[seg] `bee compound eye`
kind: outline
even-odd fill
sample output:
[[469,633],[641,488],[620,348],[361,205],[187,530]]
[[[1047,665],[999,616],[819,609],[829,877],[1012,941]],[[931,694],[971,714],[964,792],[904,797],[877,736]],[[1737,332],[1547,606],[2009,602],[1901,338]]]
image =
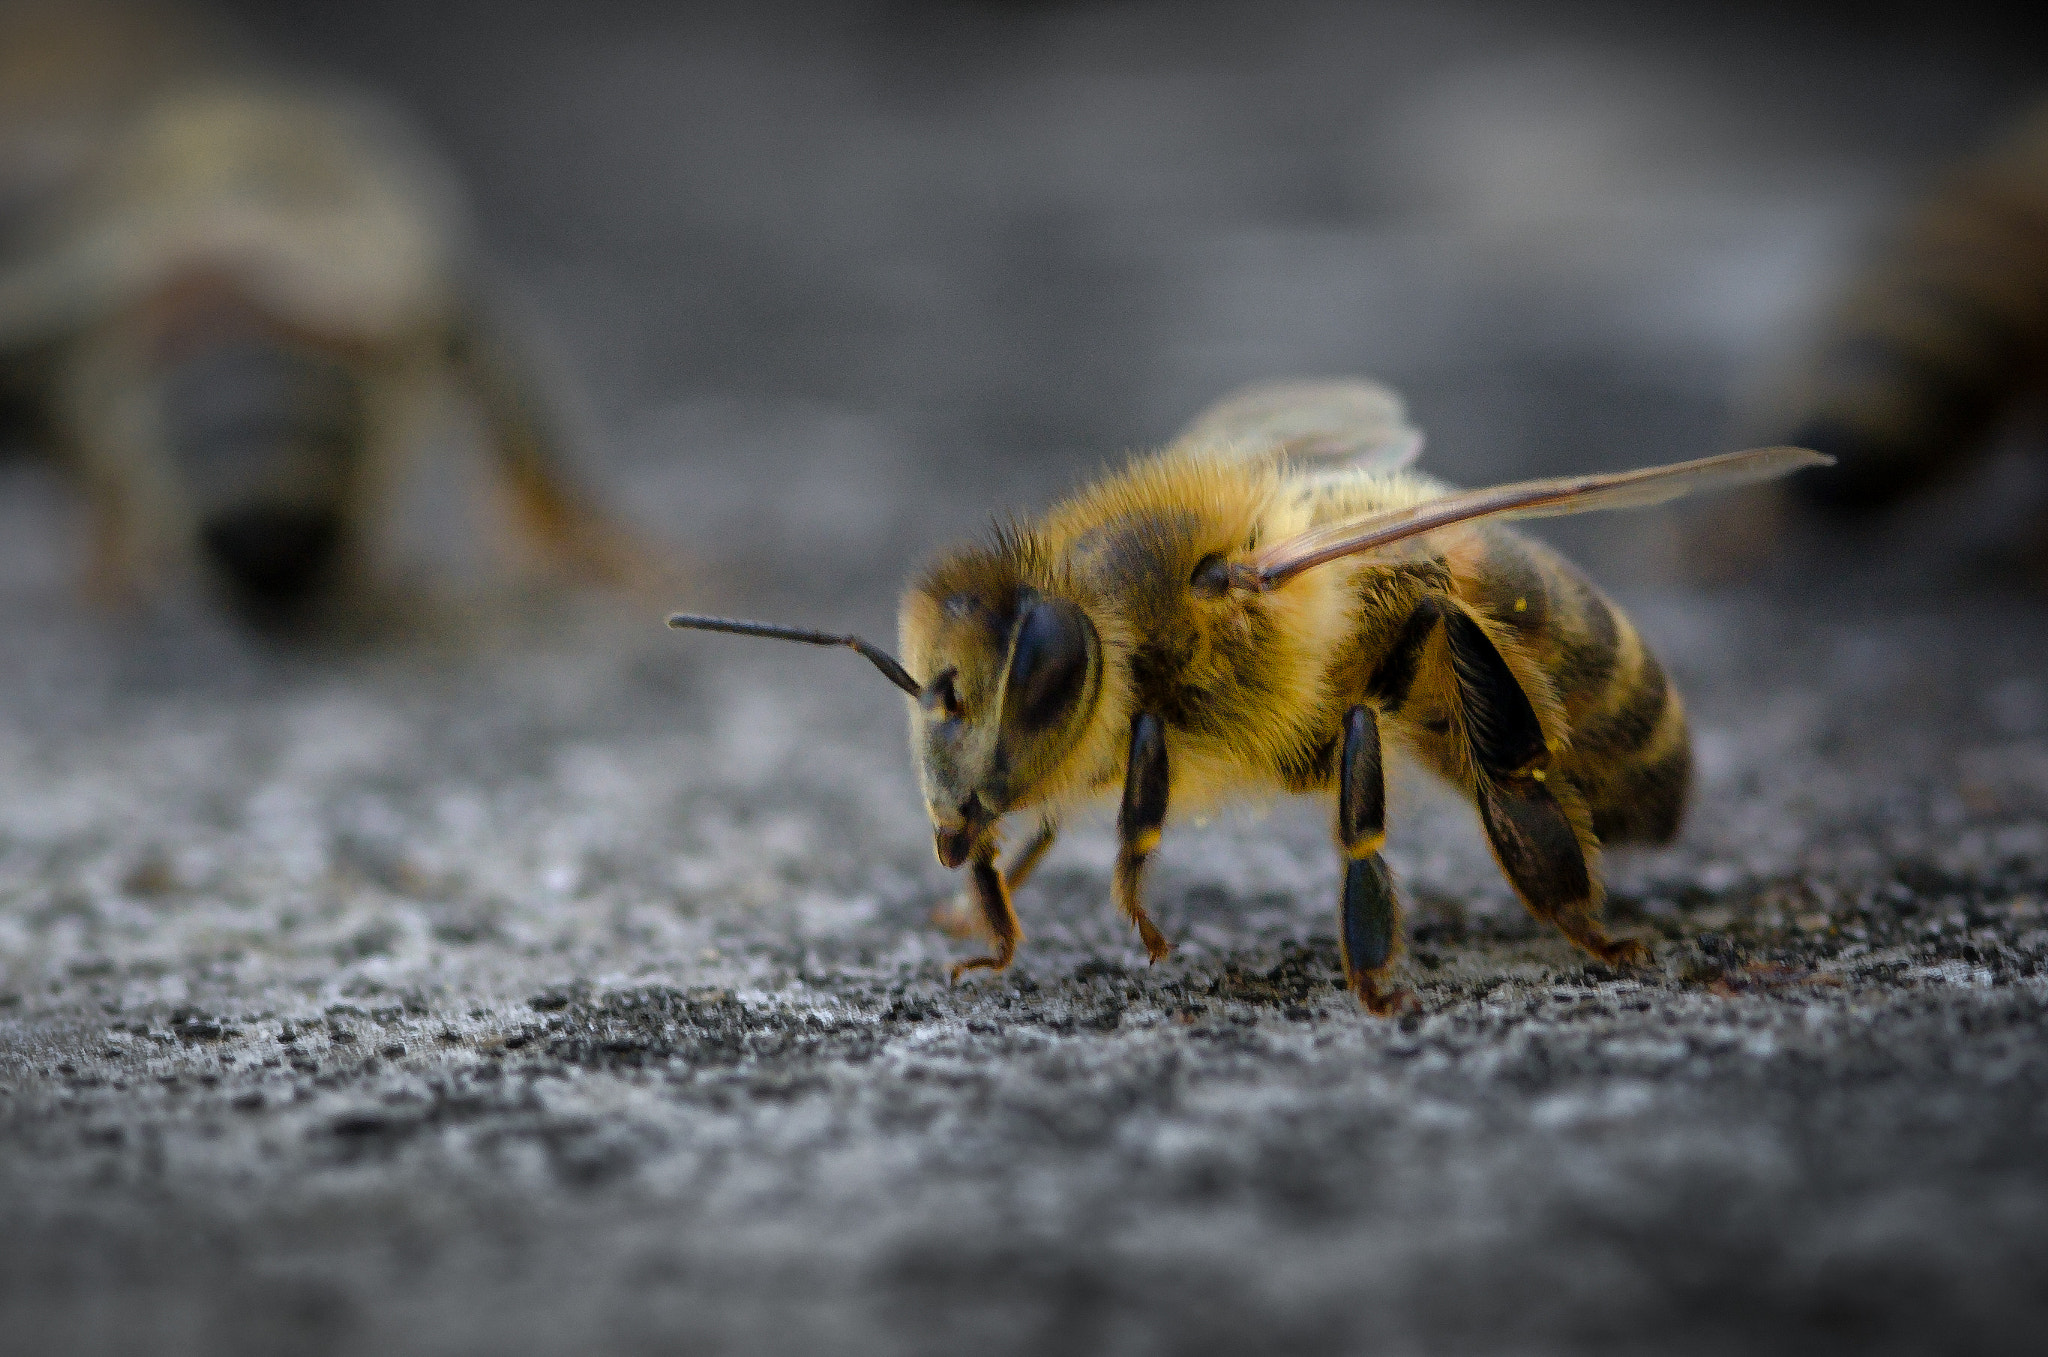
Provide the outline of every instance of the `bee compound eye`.
[[1220,597],[1228,591],[1231,577],[1229,563],[1221,553],[1213,553],[1204,557],[1196,567],[1190,579],[1190,588],[1199,596],[1211,598]]
[[957,720],[963,714],[964,704],[959,694],[956,669],[948,668],[934,678],[928,686],[922,701],[927,708],[938,710],[946,719]]
[[1057,723],[1081,696],[1089,676],[1094,629],[1077,606],[1061,599],[1040,599],[1032,604],[1020,621],[1012,651],[1005,707],[1021,730],[1040,731]]

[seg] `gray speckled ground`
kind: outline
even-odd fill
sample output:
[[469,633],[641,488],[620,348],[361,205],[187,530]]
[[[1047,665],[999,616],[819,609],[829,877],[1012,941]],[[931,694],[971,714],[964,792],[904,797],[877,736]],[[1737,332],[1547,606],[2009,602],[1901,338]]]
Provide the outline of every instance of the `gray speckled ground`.
[[[947,988],[951,944],[923,922],[952,883],[932,861],[901,744],[897,698],[852,658],[664,634],[640,603],[452,594],[410,640],[287,651],[255,643],[193,605],[124,631],[74,608],[63,499],[31,466],[0,466],[0,826],[0,1350],[171,1354],[903,1351],[1896,1352],[2023,1350],[2048,1321],[2048,637],[2034,599],[1990,585],[1932,528],[1854,543],[1792,581],[1701,593],[1675,581],[1665,517],[1557,532],[1630,605],[1694,707],[1702,778],[1682,842],[1612,864],[1617,920],[1660,940],[1656,971],[1608,975],[1526,921],[1491,867],[1470,813],[1410,777],[1396,784],[1394,863],[1414,898],[1414,1018],[1372,1022],[1335,988],[1331,859],[1320,810],[1292,805],[1170,833],[1152,895],[1179,952],[1149,969],[1106,905],[1107,823],[1072,833],[1019,902],[1031,941],[1008,976]],[[1264,15],[1121,5],[806,11],[725,20],[406,10],[270,21],[271,35],[405,93],[469,168],[490,233],[589,390],[606,492],[707,561],[701,602],[888,631],[894,580],[998,505],[1040,505],[1109,452],[1156,438],[1227,385],[1275,373],[1374,370],[1411,390],[1438,469],[1459,480],[1690,456],[1725,440],[1728,402],[1889,198],[1998,111],[2029,74],[1997,34],[1837,33],[1787,18],[1661,26],[1596,9],[1291,8]]]

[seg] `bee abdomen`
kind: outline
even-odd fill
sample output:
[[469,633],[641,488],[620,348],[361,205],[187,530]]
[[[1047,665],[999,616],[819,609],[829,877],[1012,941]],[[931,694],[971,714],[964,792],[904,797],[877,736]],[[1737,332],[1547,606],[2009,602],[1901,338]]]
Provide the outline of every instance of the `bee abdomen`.
[[1572,747],[1586,754],[1607,757],[1633,757],[1643,753],[1668,730],[1665,718],[1670,711],[1673,694],[1660,664],[1644,649],[1637,670],[1623,685],[1616,676],[1621,692],[1609,694],[1616,704],[1585,719],[1572,732]]
[[1692,762],[1689,740],[1681,738],[1658,756],[1624,765],[1599,791],[1600,795],[1587,794],[1594,832],[1602,843],[1666,843],[1677,835],[1690,790]]
[[256,332],[204,343],[165,373],[162,416],[165,440],[198,526],[200,542],[213,564],[241,595],[262,604],[296,601],[326,585],[343,544],[347,502],[358,470],[364,423],[359,384],[344,365],[315,350]]
[[1682,816],[1690,779],[1689,736],[1681,703],[1662,668],[1626,618],[1575,567],[1547,547],[1498,528],[1483,535],[1482,550],[1464,559],[1460,592],[1494,620],[1510,628],[1519,646],[1549,678],[1570,729],[1560,765],[1587,801],[1596,835],[1604,842],[1669,839]]
[[1682,705],[1661,666],[1637,640],[1641,663],[1627,679],[1617,677],[1611,703],[1574,727],[1568,763],[1592,813],[1594,831],[1602,842],[1666,841],[1676,833],[1689,789],[1691,768],[1690,740]]
[[271,604],[302,599],[325,583],[343,538],[343,520],[338,508],[308,508],[260,503],[210,515],[200,523],[200,540],[211,558],[250,602]]

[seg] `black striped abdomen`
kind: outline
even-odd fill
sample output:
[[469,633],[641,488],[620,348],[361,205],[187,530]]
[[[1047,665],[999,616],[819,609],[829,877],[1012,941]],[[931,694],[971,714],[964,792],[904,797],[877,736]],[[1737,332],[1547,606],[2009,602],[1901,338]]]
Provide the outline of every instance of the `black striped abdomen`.
[[348,508],[361,473],[367,416],[359,380],[344,362],[309,346],[250,326],[246,332],[192,344],[162,376],[161,432],[207,556],[245,603],[267,606],[298,603],[330,582],[346,546]]
[[1564,712],[1570,742],[1559,758],[1559,767],[1587,801],[1595,833],[1603,843],[1667,840],[1675,834],[1684,809],[1691,775],[1690,741],[1681,699],[1629,620],[1560,554],[1505,529],[1494,527],[1478,532],[1477,550],[1464,555],[1458,590],[1466,601],[1503,626],[1549,677]]

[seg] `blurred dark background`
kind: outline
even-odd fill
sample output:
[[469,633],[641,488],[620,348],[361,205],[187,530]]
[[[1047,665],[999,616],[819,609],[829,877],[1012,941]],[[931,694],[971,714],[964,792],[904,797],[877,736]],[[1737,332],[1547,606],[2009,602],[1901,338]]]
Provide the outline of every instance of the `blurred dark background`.
[[1628,607],[1687,697],[1701,770],[1691,821],[1673,848],[1609,863],[1618,925],[1659,941],[1657,968],[1605,974],[1522,916],[1463,805],[1397,780],[1388,857],[1414,904],[1414,1023],[1373,1023],[1335,986],[1334,872],[1322,806],[1170,830],[1151,889],[1176,955],[1148,969],[1107,905],[1108,828],[1077,824],[1018,902],[1030,942],[1001,980],[951,987],[929,913],[947,894],[902,751],[900,698],[849,658],[662,631],[666,606],[745,609],[888,636],[904,572],[1001,509],[1032,510],[1247,380],[1367,372],[1408,393],[1433,471],[1456,483],[1645,464],[1734,447],[1752,402],[1904,205],[2048,90],[2043,22],[2005,6],[1495,4],[401,4],[232,6],[227,15],[268,62],[372,90],[415,119],[466,187],[478,237],[584,437],[572,463],[597,500],[689,557],[687,579],[655,594],[460,595],[434,628],[365,650],[259,642],[201,607],[136,618],[83,605],[78,498],[39,460],[0,462],[0,1351],[194,1353],[1299,1351],[1912,1353],[2028,1350],[2042,1330],[2048,1247],[2048,1049],[2040,1042],[2048,925],[2048,630],[1998,553],[2038,532],[2043,477],[2016,443],[1963,483],[1756,583],[1700,585],[1675,512],[1541,525]]
[[[1432,441],[1427,465],[1454,483],[1652,462],[1718,450],[1744,431],[1738,414],[1901,210],[1953,158],[1976,149],[2040,91],[2043,22],[2011,6],[1716,6],[1652,12],[1628,5],[1182,5],[1078,4],[238,6],[230,12],[262,46],[291,64],[384,91],[424,124],[466,180],[486,244],[535,303],[602,431],[601,455],[640,514],[754,577],[815,586],[800,543],[857,548],[825,574],[873,587],[995,507],[1038,505],[1117,452],[1153,444],[1230,385],[1272,375],[1369,372],[1403,389]],[[1559,526],[1567,546],[1595,552],[1655,531],[1637,524]],[[1671,575],[1637,551],[1630,567]]]

